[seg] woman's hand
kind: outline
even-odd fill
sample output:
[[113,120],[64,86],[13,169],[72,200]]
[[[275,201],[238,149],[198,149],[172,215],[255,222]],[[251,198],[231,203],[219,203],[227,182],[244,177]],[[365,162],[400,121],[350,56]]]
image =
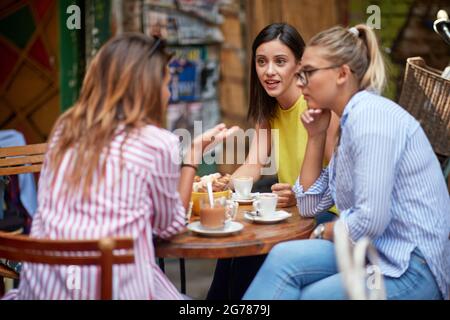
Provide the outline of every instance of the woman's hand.
[[308,133],[308,137],[313,137],[321,135],[326,135],[330,123],[331,115],[331,111],[327,109],[307,109],[301,116],[301,120]]
[[193,142],[190,149],[186,153],[183,163],[189,165],[184,168],[182,168],[180,178],[178,189],[184,208],[188,211],[194,177],[196,173],[197,166],[201,163],[203,154],[206,151],[212,149],[216,145],[236,133],[239,128],[235,126],[229,129],[228,130],[224,124],[220,124],[196,137]]
[[236,133],[239,128],[238,126],[234,126],[228,129],[225,124],[222,123],[217,125],[213,128],[204,132],[203,134],[195,138],[193,142],[193,146],[201,148],[200,150],[204,153],[210,150],[220,143],[227,139],[229,137]]
[[296,199],[295,194],[292,189],[292,187],[290,184],[282,183],[276,183],[278,184],[274,184],[271,188],[273,193],[277,194],[278,196],[278,201],[277,206],[282,208],[291,207],[296,205]]
[[304,190],[308,190],[315,182],[319,178],[322,168],[327,137],[327,130],[329,126],[331,117],[331,111],[324,109],[307,109],[301,116],[301,120],[308,133],[308,137],[305,155],[299,176],[300,176],[300,184],[303,186]]
[[206,131],[201,135],[197,136],[193,141],[191,147],[186,156],[185,163],[189,163],[200,164],[203,153],[204,153],[212,149],[217,145],[236,133],[239,128],[238,126],[234,126],[228,129],[225,124],[221,123],[213,128]]

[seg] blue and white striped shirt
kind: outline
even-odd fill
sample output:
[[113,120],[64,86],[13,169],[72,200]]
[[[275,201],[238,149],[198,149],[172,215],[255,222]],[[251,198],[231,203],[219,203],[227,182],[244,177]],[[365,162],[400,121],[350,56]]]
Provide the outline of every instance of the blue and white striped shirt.
[[340,218],[346,226],[353,243],[363,237],[369,237],[381,256],[380,267],[383,275],[398,278],[408,269],[411,253],[416,247],[421,251],[435,277],[444,298],[448,298],[450,279],[450,242],[448,238],[450,229],[450,199],[439,163],[426,136],[419,123],[398,104],[366,90],[354,95],[345,107],[340,123],[341,129],[340,144],[328,167],[324,169],[316,182],[305,193],[298,180],[294,187],[300,212],[304,216],[311,217],[326,210],[335,204],[341,213]]

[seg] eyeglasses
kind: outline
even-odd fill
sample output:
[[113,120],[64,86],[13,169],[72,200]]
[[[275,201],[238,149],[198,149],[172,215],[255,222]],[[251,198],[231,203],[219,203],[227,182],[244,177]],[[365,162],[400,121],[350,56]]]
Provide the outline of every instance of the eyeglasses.
[[321,70],[325,70],[337,68],[341,67],[343,65],[332,65],[332,66],[320,68],[314,68],[306,70],[302,70],[297,74],[298,78],[302,85],[303,86],[307,86],[309,83],[309,79],[312,74],[317,71]]
[[151,48],[149,52],[149,56],[148,57],[150,58],[158,48],[162,42],[162,39],[159,37],[155,36],[153,37],[154,39],[154,43]]

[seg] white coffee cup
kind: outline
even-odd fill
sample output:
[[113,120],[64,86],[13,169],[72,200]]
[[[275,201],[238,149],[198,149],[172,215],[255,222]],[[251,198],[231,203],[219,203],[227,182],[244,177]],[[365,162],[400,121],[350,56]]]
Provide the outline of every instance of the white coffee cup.
[[233,184],[238,198],[241,199],[250,199],[251,197],[251,192],[253,184],[253,178],[251,177],[244,176],[240,177],[237,177],[233,179]]
[[263,218],[266,218],[271,216],[275,214],[278,199],[278,195],[273,193],[262,193],[257,196],[257,197],[253,204],[254,209],[259,213],[257,214]]

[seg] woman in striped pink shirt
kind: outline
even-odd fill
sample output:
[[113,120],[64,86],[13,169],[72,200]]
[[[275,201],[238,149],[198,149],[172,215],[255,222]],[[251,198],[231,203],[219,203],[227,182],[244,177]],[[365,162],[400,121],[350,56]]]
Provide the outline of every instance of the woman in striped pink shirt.
[[[211,147],[211,141],[218,143],[234,132],[237,128],[227,129],[222,123],[194,140],[180,170],[179,140],[175,135],[161,128],[170,94],[168,88],[170,78],[167,65],[170,57],[166,52],[162,40],[138,34],[126,34],[112,39],[101,49],[88,68],[79,99],[75,105],[58,119],[50,139],[49,148],[40,178],[38,196],[38,208],[32,225],[31,236],[39,238],[64,239],[90,239],[110,236],[131,237],[135,240],[135,264],[114,267],[113,290],[115,299],[180,299],[181,296],[155,263],[153,237],[170,238],[185,227],[185,211],[188,206],[196,165],[200,162],[204,148]],[[70,271],[69,267],[25,264],[21,276],[19,289],[8,293],[8,298],[27,299],[99,299],[99,270],[95,267],[85,267],[81,269],[79,287],[68,286]]]

